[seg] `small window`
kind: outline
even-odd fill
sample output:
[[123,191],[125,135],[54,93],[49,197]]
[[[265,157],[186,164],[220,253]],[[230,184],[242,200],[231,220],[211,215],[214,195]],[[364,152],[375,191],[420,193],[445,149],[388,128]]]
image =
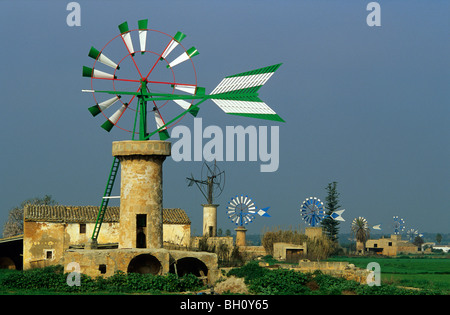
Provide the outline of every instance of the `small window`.
[[375,248],[379,247],[378,246],[375,242],[374,247]]
[[147,219],[147,215],[145,214],[137,214],[136,217],[136,226],[137,228],[146,227]]
[[79,224],[79,233],[82,234],[86,234],[86,224],[81,223],[83,224]]
[[388,246],[392,246],[392,242],[388,242]]
[[51,250],[46,250],[45,255],[46,259],[53,259],[53,251]]
[[100,274],[105,274],[106,272],[106,265],[104,264],[100,264],[99,267],[99,271],[102,273]]

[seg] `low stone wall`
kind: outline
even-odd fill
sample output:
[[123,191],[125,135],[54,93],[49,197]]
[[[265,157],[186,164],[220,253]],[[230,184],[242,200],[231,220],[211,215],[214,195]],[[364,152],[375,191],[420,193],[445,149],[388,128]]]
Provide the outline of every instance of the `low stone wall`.
[[304,261],[300,261],[298,265],[292,269],[307,273],[312,273],[318,270],[325,274],[327,274],[336,277],[341,277],[347,280],[352,280],[356,281],[360,283],[366,283],[366,281],[369,271],[365,269],[361,269],[354,266],[354,265],[347,262],[318,262]]
[[217,259],[217,255],[212,253],[161,249],[108,249],[94,250],[72,249],[65,252],[64,259],[64,265],[66,272],[71,272],[66,267],[72,262],[76,262],[80,267],[79,272],[94,278],[98,276],[109,277],[113,275],[116,271],[122,271],[126,273],[132,260],[137,257],[148,254],[154,257],[160,265],[159,274],[168,274],[172,264],[183,259],[188,259],[197,260],[203,263],[208,270],[207,278],[209,283],[214,283],[218,276]]

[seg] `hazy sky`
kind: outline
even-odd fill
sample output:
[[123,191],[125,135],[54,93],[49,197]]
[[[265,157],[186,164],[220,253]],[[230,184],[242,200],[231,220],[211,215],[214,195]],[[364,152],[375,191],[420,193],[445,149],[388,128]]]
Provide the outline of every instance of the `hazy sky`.
[[[226,115],[211,101],[204,102],[199,113],[204,127],[212,124],[225,130],[226,126],[279,126],[279,169],[272,173],[260,173],[260,162],[220,162],[220,167],[226,171],[226,187],[219,199],[218,226],[224,230],[236,227],[225,216],[225,205],[235,194],[249,194],[261,209],[270,206],[271,218],[259,217],[248,228],[250,234],[259,233],[266,226],[305,227],[299,213],[300,204],[308,197],[315,196],[325,200],[327,183],[337,180],[345,221],[341,225],[341,232],[348,232],[352,220],[360,215],[368,219],[370,226],[381,224],[385,234],[391,233],[394,214],[404,218],[407,227],[424,232],[449,233],[450,175],[450,88],[449,1],[378,1],[381,7],[381,27],[369,27],[366,22],[368,1],[282,1],[78,1],[81,8],[81,26],[69,27],[66,23],[68,1],[4,1],[0,3],[1,50],[0,177],[0,230],[6,221],[9,210],[26,199],[50,194],[62,205],[99,205],[112,161],[111,141],[130,139],[130,134],[117,128],[108,133],[100,128],[103,118],[93,118],[86,109],[94,104],[92,96],[80,91],[90,88],[90,79],[81,77],[82,66],[92,66],[93,62],[87,55],[91,46],[101,48],[119,34],[118,25],[127,20],[131,29],[137,28],[137,20],[148,18],[150,28],[174,35],[178,30],[188,35],[183,41],[186,48],[195,46],[201,54],[193,58],[199,86],[210,92],[225,76],[279,63],[284,63],[260,91],[260,97],[284,119],[283,123]],[[192,221],[192,229],[201,233],[203,197],[196,187],[188,187],[185,178],[191,174],[200,177],[202,162],[176,162],[169,158],[164,162],[164,207],[177,207],[185,209]],[[193,129],[193,118],[187,116],[179,123]]]

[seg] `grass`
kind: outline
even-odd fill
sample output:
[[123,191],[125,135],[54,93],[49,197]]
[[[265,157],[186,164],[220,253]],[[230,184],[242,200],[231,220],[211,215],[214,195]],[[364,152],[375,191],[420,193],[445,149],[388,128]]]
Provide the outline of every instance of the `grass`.
[[395,258],[385,257],[336,257],[328,259],[330,261],[347,261],[357,267],[365,269],[370,262],[376,262],[380,265],[381,273],[381,279],[382,283],[390,284],[394,284],[399,286],[412,287],[424,289],[438,289],[450,294],[450,258],[429,258],[422,256],[404,256]]

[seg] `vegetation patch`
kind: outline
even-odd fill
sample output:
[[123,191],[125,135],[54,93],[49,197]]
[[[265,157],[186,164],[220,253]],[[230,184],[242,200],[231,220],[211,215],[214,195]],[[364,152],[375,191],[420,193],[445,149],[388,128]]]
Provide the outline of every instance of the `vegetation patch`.
[[116,272],[113,276],[107,278],[98,277],[92,278],[81,273],[80,286],[69,286],[66,281],[68,274],[64,272],[63,266],[52,266],[44,268],[21,271],[0,271],[0,293],[5,294],[16,291],[23,292],[40,293],[44,292],[57,293],[106,293],[110,294],[125,293],[134,293],[139,292],[157,294],[164,292],[176,292],[197,291],[203,288],[203,282],[191,273],[179,278],[176,274],[158,275]]
[[280,268],[282,269],[270,269],[261,267],[257,262],[252,261],[242,267],[231,269],[226,276],[242,277],[248,288],[250,293],[255,294],[280,295],[382,295],[438,295],[443,293],[439,290],[412,290],[404,288],[400,288],[396,285],[384,284],[380,286],[370,286],[361,284],[355,281],[350,281],[343,278],[339,278],[324,274],[319,271],[312,273],[303,273],[295,270]]

